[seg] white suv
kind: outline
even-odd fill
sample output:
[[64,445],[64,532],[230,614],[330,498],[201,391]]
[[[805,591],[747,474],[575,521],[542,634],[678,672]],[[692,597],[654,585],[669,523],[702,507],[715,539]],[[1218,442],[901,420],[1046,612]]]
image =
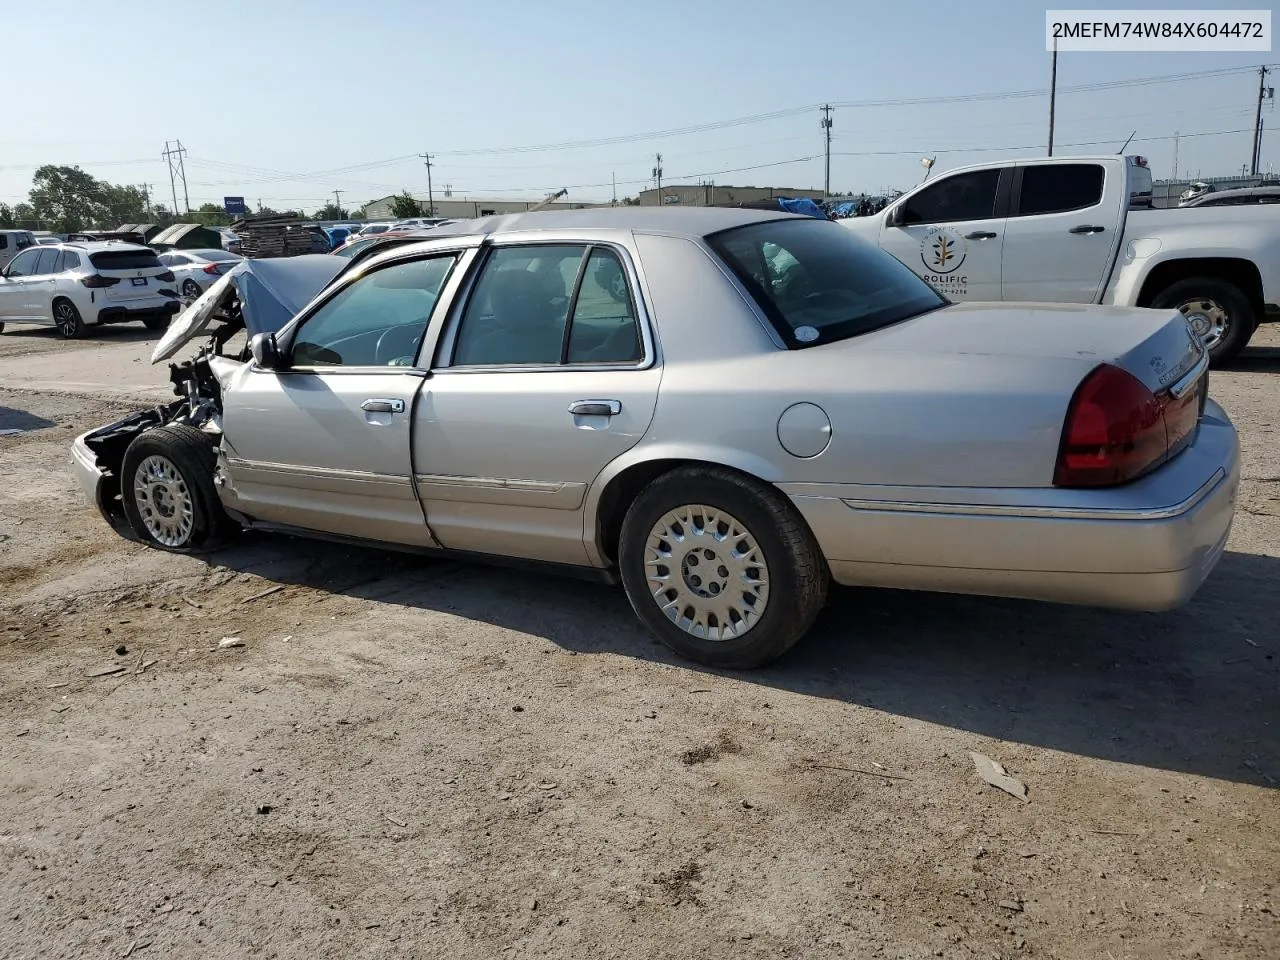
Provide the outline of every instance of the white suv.
[[24,250],[0,272],[0,332],[8,322],[52,326],[67,340],[84,337],[89,326],[141,320],[149,330],[164,330],[182,306],[177,294],[174,274],[160,262],[155,251],[148,247],[115,241],[42,245]]

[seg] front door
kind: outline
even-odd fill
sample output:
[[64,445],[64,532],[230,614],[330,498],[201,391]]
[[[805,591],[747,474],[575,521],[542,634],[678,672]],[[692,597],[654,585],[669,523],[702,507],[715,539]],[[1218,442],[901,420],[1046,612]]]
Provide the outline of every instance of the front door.
[[411,463],[411,427],[426,371],[415,366],[415,358],[439,296],[458,259],[457,253],[397,262],[357,278],[282,331],[279,339],[288,369],[267,370],[250,363],[237,373],[224,396],[224,431],[229,489],[224,490],[228,505],[254,519],[364,539],[413,545],[433,546],[413,482]]
[[491,249],[466,302],[454,315],[442,341],[439,361],[424,386],[414,424],[414,472],[429,522],[443,545],[458,550],[578,565],[586,564],[583,512],[586,490],[607,464],[639,442],[649,426],[656,404],[660,371],[625,252],[606,245],[549,242],[498,245]]
[[[1002,176],[1008,177],[1011,168],[993,168],[947,175],[900,201],[885,213],[879,245],[952,300],[1001,300],[1001,260],[1004,243],[1005,220],[1002,205]],[[896,216],[901,218],[899,225],[890,225]]]
[[30,306],[34,293],[31,287],[43,279],[35,274],[41,250],[37,248],[28,248],[13,259],[4,271],[4,276],[0,278],[0,321],[33,319]]

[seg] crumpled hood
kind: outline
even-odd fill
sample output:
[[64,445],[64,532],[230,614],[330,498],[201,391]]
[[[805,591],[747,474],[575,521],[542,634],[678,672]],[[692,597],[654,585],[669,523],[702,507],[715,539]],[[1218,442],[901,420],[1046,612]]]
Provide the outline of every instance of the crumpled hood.
[[181,348],[206,330],[230,289],[234,288],[240,299],[247,335],[278,331],[319,293],[347,263],[346,259],[326,254],[309,254],[292,257],[268,259],[247,259],[237,264],[174,319],[152,353],[151,362],[156,363],[169,359]]

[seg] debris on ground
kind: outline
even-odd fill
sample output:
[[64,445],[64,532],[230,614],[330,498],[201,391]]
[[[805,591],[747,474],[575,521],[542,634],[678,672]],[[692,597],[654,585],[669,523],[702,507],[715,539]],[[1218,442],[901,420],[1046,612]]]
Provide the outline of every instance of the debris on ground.
[[247,604],[274,594],[285,589],[284,585],[276,585],[244,599],[240,603]]
[[123,644],[119,644],[115,649],[115,654],[119,656],[123,656],[129,653],[127,646]]
[[998,903],[999,907],[1015,912],[1023,912],[1024,906],[1023,902],[1019,900],[1003,900]]
[[114,665],[86,673],[86,678],[90,679],[113,675],[124,672],[127,668],[125,665]]
[[1027,787],[1020,781],[1009,775],[1002,765],[983,754],[970,750],[969,754],[982,778],[989,784],[1011,795],[1025,803],[1029,802],[1027,794]]
[[218,648],[220,650],[241,647],[245,647],[243,640],[237,637],[224,637],[219,641]]

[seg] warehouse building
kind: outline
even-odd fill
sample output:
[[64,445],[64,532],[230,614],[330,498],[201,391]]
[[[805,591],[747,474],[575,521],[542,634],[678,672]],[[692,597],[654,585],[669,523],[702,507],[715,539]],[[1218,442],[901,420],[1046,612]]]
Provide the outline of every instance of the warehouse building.
[[[540,200],[516,200],[434,196],[434,213],[428,213],[428,196],[413,196],[421,208],[420,216],[433,216],[454,219],[468,219],[486,216],[524,212],[539,204]],[[367,203],[364,208],[365,217],[369,220],[395,220],[392,209],[396,196],[392,195]],[[559,200],[547,205],[544,209],[566,210],[594,207],[602,204]]]
[[660,193],[657,189],[649,189],[641,192],[638,199],[641,206],[673,205],[688,206],[716,206],[769,200],[777,198],[801,198],[821,200],[823,196],[822,189],[808,188],[756,187],[725,186],[707,183],[699,184],[662,186]]

